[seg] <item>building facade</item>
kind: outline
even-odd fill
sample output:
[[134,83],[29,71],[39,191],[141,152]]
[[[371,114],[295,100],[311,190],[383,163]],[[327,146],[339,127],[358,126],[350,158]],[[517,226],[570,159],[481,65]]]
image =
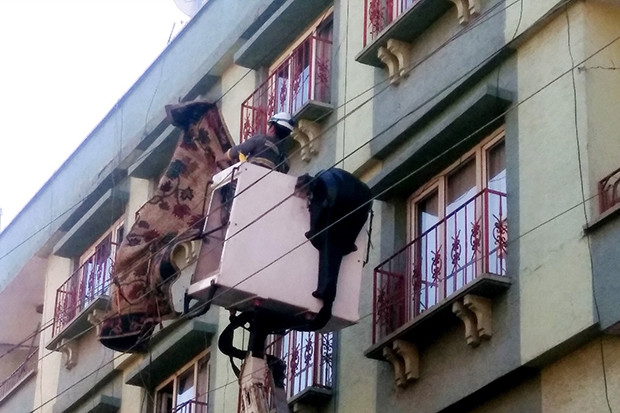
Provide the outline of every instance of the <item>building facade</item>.
[[[292,410],[312,412],[612,412],[620,410],[620,261],[617,253],[620,242],[620,144],[618,139],[620,99],[620,0],[207,0],[169,46],[0,235],[0,392],[0,412],[236,412],[240,390],[228,359],[217,350],[217,338],[228,322],[228,311],[215,307],[199,318],[167,320],[156,329],[146,354],[122,354],[101,346],[96,329],[108,304],[116,248],[135,222],[135,212],[152,197],[182,131],[169,123],[163,107],[171,103],[204,100],[216,103],[235,142],[263,131],[269,115],[282,110],[292,112],[299,121],[288,149],[292,175],[313,174],[333,166],[349,170],[369,185],[374,195],[372,229],[362,280],[359,323],[333,333],[290,333],[270,339],[269,350],[287,362],[286,393]],[[185,268],[173,286],[176,309],[180,310],[197,252],[190,242],[174,255]]]

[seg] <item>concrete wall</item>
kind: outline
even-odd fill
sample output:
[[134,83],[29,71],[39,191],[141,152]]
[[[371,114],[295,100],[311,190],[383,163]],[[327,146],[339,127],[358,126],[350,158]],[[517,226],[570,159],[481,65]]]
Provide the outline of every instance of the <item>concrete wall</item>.
[[[40,337],[39,348],[39,363],[35,399],[34,403],[35,407],[43,406],[36,412],[44,413],[52,411],[59,383],[59,377],[63,362],[63,357],[61,353],[48,350],[44,347],[52,340],[52,328],[51,326],[42,330]],[[56,291],[59,286],[65,281],[70,274],[72,269],[71,260],[56,256],[51,256],[48,261],[48,266],[45,279],[46,289],[42,318],[44,325],[49,325],[54,318]]]
[[[537,35],[518,49],[519,99],[521,103],[518,108],[519,127],[519,232],[515,241],[519,246],[519,273],[522,360],[527,362],[592,325],[594,321],[590,262],[587,242],[582,236],[582,227],[585,223],[580,182],[582,177],[587,181],[587,169],[581,171],[578,157],[575,113],[582,113],[584,82],[576,72],[575,87],[578,93],[575,101],[570,70],[572,63],[568,47],[568,29],[565,15],[560,15],[543,28]],[[571,28],[571,43],[576,61],[584,53],[580,46],[584,35],[584,22],[574,22]],[[580,117],[577,122],[581,132],[584,119]],[[587,168],[587,159],[581,159],[582,168]],[[589,186],[584,182],[587,197]],[[588,139],[582,133],[580,139]]]
[[542,391],[541,398],[542,412],[591,413],[614,411],[620,406],[620,394],[617,390],[620,385],[620,338],[608,336],[596,339],[542,370],[540,379]]
[[[490,85],[513,93],[512,105],[505,116],[510,236],[508,274],[514,281],[509,291],[493,300],[494,337],[477,348],[466,346],[462,324],[455,316],[418,342],[420,353],[420,379],[404,390],[395,387],[391,365],[362,356],[371,343],[373,267],[406,242],[404,199],[424,182],[423,175],[386,201],[375,201],[371,259],[364,271],[359,323],[338,333],[335,394],[323,409],[327,411],[435,412],[440,411],[506,412],[605,411],[607,395],[614,406],[620,402],[613,390],[620,384],[619,341],[612,337],[594,341],[563,357],[561,348],[574,337],[596,325],[592,278],[604,327],[620,320],[616,302],[619,291],[617,250],[619,228],[617,219],[591,235],[593,271],[583,226],[586,222],[582,201],[595,194],[597,180],[619,166],[620,148],[616,139],[620,86],[612,63],[620,61],[620,44],[615,44],[570,72],[571,68],[620,34],[620,9],[609,2],[573,2],[569,9],[558,8],[558,0],[512,1],[481,0],[482,15],[476,25],[460,27],[453,7],[412,43],[411,74],[397,86],[389,85],[386,70],[358,63],[355,58],[362,48],[363,11],[356,0],[335,0],[333,113],[322,121],[321,151],[308,163],[292,157],[293,175],[337,166],[360,173],[365,181],[381,174],[383,165],[398,163],[400,153],[425,139],[441,150],[443,142],[433,143],[433,131],[442,126],[470,96]],[[260,73],[232,64],[231,52],[237,49],[244,31],[271,2],[262,0],[249,9],[246,1],[210,0],[192,23],[133,88],[101,124],[0,237],[0,255],[12,247],[11,239],[23,239],[20,233],[44,230],[10,258],[0,281],[0,288],[54,235],[62,220],[53,220],[95,189],[115,168],[126,168],[136,158],[137,147],[158,136],[148,136],[163,122],[163,106],[187,95],[200,95],[218,102],[232,137],[238,141],[241,103],[259,84]],[[71,371],[62,367],[62,354],[41,349],[34,404],[43,413],[71,407],[89,410],[98,395],[107,392],[122,399],[121,412],[134,412],[150,391],[126,384],[120,373],[131,372],[140,359],[108,362],[119,355],[102,348],[93,332],[79,339],[79,362]],[[212,347],[210,410],[218,412],[236,412],[238,387],[228,359]],[[43,322],[53,319],[56,288],[71,274],[70,260],[51,256],[47,268]],[[148,197],[149,180],[130,178],[126,222],[129,229],[135,212]],[[228,312],[215,307],[203,318],[221,331],[228,323]],[[479,65],[510,43],[518,49],[483,67]],[[542,373],[512,377],[524,365],[542,367]],[[595,219],[596,204],[586,203],[587,220]],[[41,335],[43,346],[52,338],[50,328]],[[442,167],[441,161],[427,169],[426,177]],[[559,359],[544,367],[554,349]],[[530,27],[546,15],[536,32]],[[220,79],[209,84],[207,73]],[[240,333],[238,346],[248,339]],[[229,27],[214,34],[214,27]],[[491,393],[498,382],[505,385]]]
[[4,400],[0,404],[0,412],[3,413],[27,412],[32,410],[34,401],[35,388],[37,380],[34,375],[27,380],[21,383],[19,387],[15,390]]

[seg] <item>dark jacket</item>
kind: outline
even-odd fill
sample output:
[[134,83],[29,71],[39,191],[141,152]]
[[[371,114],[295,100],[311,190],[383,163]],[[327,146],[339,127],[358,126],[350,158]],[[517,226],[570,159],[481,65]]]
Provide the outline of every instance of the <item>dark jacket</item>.
[[372,195],[367,185],[348,172],[341,169],[333,168],[318,173],[310,186],[311,200],[309,207],[311,216],[311,229],[306,235],[317,249],[323,247],[326,241],[329,241],[329,247],[335,249],[340,253],[344,255],[356,250],[355,241],[359,233],[367,219],[371,206]]
[[289,167],[284,148],[283,141],[275,137],[271,137],[264,134],[256,134],[239,144],[230,149],[227,153],[229,158],[235,161],[239,159],[239,153],[243,153],[247,158],[248,162],[262,166],[279,172],[286,173],[289,171]]
[[317,173],[308,188],[311,195],[309,204],[310,218],[310,230],[305,235],[319,251],[319,270],[317,288],[313,295],[324,300],[328,313],[331,314],[331,304],[335,299],[339,271],[343,256],[347,255],[357,249],[355,242],[367,219],[371,208],[372,195],[367,185],[348,172],[341,169],[333,168]]

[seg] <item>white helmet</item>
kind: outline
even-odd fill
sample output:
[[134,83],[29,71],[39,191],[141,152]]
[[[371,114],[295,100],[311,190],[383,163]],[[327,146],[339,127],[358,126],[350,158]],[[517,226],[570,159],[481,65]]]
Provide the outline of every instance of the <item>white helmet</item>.
[[295,121],[293,117],[289,113],[285,112],[279,112],[271,117],[267,123],[272,123],[278,125],[287,129],[292,132],[295,126]]

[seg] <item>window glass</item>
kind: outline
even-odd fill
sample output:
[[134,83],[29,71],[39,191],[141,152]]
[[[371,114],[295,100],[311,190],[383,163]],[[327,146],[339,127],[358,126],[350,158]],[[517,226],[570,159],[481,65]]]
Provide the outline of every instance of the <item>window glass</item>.
[[209,354],[201,356],[167,380],[167,381],[156,390],[156,413],[207,413],[209,373]]
[[506,177],[505,154],[505,142],[501,141],[492,147],[487,153],[488,159],[487,163],[488,167],[487,175],[488,177],[487,188],[498,191],[506,191]]
[[415,311],[420,311],[427,308],[435,302],[437,298],[437,286],[434,277],[437,270],[433,268],[438,253],[441,253],[438,248],[440,244],[438,230],[435,226],[439,221],[440,217],[439,212],[439,195],[437,189],[417,203],[418,227],[419,241],[414,248],[415,264],[416,268],[414,270],[420,275],[419,279],[419,285],[413,285],[414,289],[419,290],[419,294],[415,294],[414,307]]
[[476,164],[475,159],[471,159],[448,176],[447,189],[447,197],[446,214],[449,214],[455,210],[476,194],[477,190],[476,185]]

